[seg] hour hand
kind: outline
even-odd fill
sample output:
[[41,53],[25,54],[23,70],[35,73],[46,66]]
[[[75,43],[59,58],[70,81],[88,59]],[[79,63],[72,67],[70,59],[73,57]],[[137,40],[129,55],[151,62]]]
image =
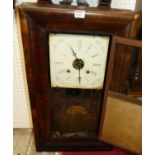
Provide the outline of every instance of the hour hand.
[[77,59],[76,53],[75,52],[71,46],[71,49],[74,57]]

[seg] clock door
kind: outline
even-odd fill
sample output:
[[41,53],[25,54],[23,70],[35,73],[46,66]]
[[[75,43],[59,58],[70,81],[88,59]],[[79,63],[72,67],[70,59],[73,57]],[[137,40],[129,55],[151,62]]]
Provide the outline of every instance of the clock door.
[[110,36],[105,36],[73,34],[62,34],[56,33],[49,35],[49,58],[50,70],[51,92],[51,101],[52,105],[51,110],[51,134],[53,139],[72,139],[74,140],[83,138],[88,139],[97,138],[98,136],[99,123],[100,119],[99,117],[101,112],[100,110],[102,106],[104,82],[105,77],[105,73],[107,66],[107,62],[109,42]]
[[[142,107],[141,103],[142,97],[142,65],[141,41],[134,40],[117,37],[113,37],[111,51],[113,54],[112,61],[112,65],[109,71],[108,77],[111,78],[107,80],[109,87],[107,92],[106,105],[106,109],[104,119],[100,130],[100,134],[99,138],[103,141],[130,151],[140,154],[142,150],[142,143],[141,145],[142,137]],[[113,81],[119,77],[115,71],[115,65],[118,63],[115,57],[119,53],[118,47],[122,49],[120,52],[122,56],[124,52],[127,53],[132,63],[128,63],[128,69],[126,75],[123,75],[125,79],[120,86],[120,87],[124,88],[119,92],[115,90],[113,85],[111,85],[111,79]]]

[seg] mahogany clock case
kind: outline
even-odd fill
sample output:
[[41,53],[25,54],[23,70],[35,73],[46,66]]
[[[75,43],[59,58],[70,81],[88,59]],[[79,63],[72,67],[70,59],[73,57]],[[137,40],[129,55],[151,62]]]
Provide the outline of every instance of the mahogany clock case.
[[[111,64],[113,53],[109,52],[107,62],[105,81],[103,89],[99,90],[89,90],[69,89],[51,88],[50,80],[49,53],[48,37],[50,33],[80,34],[92,35],[111,36],[124,28],[134,20],[134,12],[114,9],[92,8],[85,8],[85,18],[83,19],[74,18],[74,11],[78,7],[57,6],[50,4],[35,4],[25,3],[18,7],[20,18],[22,36],[26,68],[27,78],[30,98],[32,117],[34,126],[35,140],[37,151],[48,151],[71,150],[103,150],[110,149],[103,142],[99,140],[99,136],[102,132],[104,116],[108,87],[107,83],[112,66]],[[68,106],[73,106],[80,104],[84,107],[89,109],[85,128],[88,127],[88,130],[93,131],[93,135],[88,135],[83,137],[75,136],[67,138],[64,136],[56,138],[52,136],[52,129],[54,130],[59,127],[63,128],[63,125],[58,122],[62,121],[66,124],[69,123],[68,128],[61,129],[64,131],[69,131],[78,132],[83,127],[78,120],[71,122],[68,117],[62,115],[58,117],[65,112],[61,111],[61,107],[66,108],[66,102],[68,102]],[[70,104],[72,100],[74,104]],[[59,105],[58,103],[59,98]]]

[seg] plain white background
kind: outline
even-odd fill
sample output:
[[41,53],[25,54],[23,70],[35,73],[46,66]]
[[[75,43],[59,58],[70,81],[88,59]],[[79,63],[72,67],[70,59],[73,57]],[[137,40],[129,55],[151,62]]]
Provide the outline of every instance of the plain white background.
[[[0,155],[9,155],[13,154],[13,117],[13,75],[13,18],[13,10],[12,1],[1,1],[0,4],[0,62]],[[155,47],[154,49],[155,41],[154,37],[155,33],[155,25],[154,18],[155,10],[154,6],[155,6],[153,1],[143,1],[143,16],[143,155],[155,155],[155,141],[154,143],[155,137],[155,92],[154,87],[155,89]]]

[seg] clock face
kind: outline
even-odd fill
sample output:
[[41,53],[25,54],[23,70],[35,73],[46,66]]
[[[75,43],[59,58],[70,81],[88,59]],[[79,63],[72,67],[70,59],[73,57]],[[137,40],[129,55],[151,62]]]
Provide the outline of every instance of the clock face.
[[109,42],[109,37],[105,36],[100,36],[80,35],[58,34],[50,34],[49,36],[49,40],[50,62],[50,66],[51,86],[53,87],[70,88],[93,89],[102,89],[103,87],[105,73],[107,57]]

